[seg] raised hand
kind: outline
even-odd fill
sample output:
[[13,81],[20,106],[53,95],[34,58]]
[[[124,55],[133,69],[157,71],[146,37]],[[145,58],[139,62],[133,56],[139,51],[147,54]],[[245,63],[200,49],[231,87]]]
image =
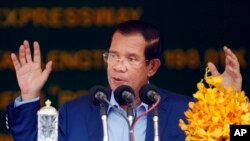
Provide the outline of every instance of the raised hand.
[[34,41],[36,42],[33,43],[34,51],[33,59],[31,54],[29,42],[25,40],[19,49],[19,61],[17,58],[16,54],[12,53],[11,56],[12,61],[15,69],[18,82],[21,92],[22,101],[23,100],[27,100],[35,98],[39,96],[41,92],[41,90],[47,80],[50,73],[52,69],[52,61],[50,61],[46,64],[46,68],[42,71],[41,64],[41,59],[40,48],[38,42]]
[[225,87],[234,87],[237,92],[241,91],[242,87],[242,76],[240,72],[240,66],[238,60],[236,56],[230,49],[225,46],[223,49],[224,49],[225,57],[225,64],[226,64],[224,72],[221,74],[218,71],[214,64],[210,62],[208,63],[208,67],[210,70],[212,75],[216,76],[218,75],[222,75],[223,76],[222,85]]

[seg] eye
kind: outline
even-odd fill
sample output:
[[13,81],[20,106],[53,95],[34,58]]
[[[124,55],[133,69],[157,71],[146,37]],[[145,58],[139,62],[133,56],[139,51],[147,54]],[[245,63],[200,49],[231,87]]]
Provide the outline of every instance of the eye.
[[110,59],[117,59],[118,57],[116,54],[110,53],[109,54]]
[[137,58],[133,57],[129,57],[129,61],[132,62],[136,62],[137,60]]

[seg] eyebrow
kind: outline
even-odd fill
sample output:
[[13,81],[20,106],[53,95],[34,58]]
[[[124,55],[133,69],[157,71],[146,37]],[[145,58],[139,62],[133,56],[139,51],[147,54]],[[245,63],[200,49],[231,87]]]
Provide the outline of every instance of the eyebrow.
[[[136,58],[140,57],[140,56],[134,53],[129,53],[129,54],[125,56],[127,57],[138,57]],[[119,55],[120,54],[116,51],[109,50],[109,51],[107,52],[112,53]]]
[[108,53],[116,53],[117,55],[117,51],[108,50]]

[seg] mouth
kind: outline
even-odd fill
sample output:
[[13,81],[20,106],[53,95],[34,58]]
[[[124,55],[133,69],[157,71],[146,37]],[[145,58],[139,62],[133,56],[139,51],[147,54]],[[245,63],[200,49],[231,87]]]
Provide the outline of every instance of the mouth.
[[112,78],[114,83],[118,85],[121,85],[126,83],[125,79],[120,78],[116,77],[114,77]]

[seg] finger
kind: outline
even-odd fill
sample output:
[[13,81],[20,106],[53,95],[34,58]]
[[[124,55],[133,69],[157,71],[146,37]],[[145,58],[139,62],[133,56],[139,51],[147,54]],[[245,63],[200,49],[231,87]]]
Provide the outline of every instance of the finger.
[[46,66],[42,73],[43,80],[46,81],[47,80],[49,75],[52,70],[52,61],[49,61],[46,65]]
[[217,76],[220,75],[220,74],[217,69],[215,65],[213,63],[209,62],[208,61],[207,67],[208,67],[210,71],[213,76]]
[[240,71],[240,66],[238,60],[236,60],[230,56],[227,56],[226,59],[226,70],[227,68],[231,71],[238,72]]
[[232,56],[227,56],[226,59],[226,63],[230,64],[231,65],[236,66],[238,69],[240,65],[238,59],[236,59]]
[[34,47],[34,59],[33,57],[34,62],[41,64],[39,63],[41,63],[41,59],[40,48],[39,44],[36,40],[33,45]]
[[227,66],[227,70],[234,82],[233,82],[237,91],[241,91],[242,77],[240,71],[240,67],[238,61],[235,60],[229,57],[227,59],[228,64]]
[[11,56],[12,62],[16,71],[18,71],[21,67],[21,65],[17,58],[17,56],[13,53],[11,53]]
[[224,46],[224,49],[223,47],[225,54],[226,58],[227,56],[231,56],[233,59],[238,60],[236,55],[232,52],[232,50],[226,46]]
[[225,67],[225,71],[229,71],[230,73],[235,72],[239,72],[239,64],[238,60],[236,56],[231,50],[232,49],[230,49],[225,46],[224,45],[225,59],[226,57],[225,61],[226,65]]
[[21,65],[25,65],[26,63],[25,53],[25,49],[24,45],[21,45],[19,49],[19,59],[21,63]]
[[26,39],[23,43],[24,47],[25,47],[26,59],[28,63],[32,62],[31,52],[30,49],[29,43]]

